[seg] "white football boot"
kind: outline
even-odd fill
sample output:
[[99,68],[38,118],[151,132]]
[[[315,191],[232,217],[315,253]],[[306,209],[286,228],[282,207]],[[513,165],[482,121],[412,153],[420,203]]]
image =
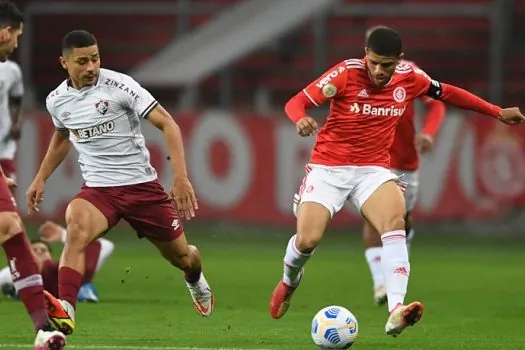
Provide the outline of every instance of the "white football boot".
[[387,335],[391,335],[395,337],[401,333],[407,326],[412,326],[420,320],[422,316],[424,308],[422,303],[416,301],[411,303],[407,305],[398,304],[391,312],[385,326],[385,331]]
[[215,298],[211,289],[202,272],[198,282],[194,283],[185,282],[192,298],[194,306],[196,310],[201,316],[206,317],[211,315],[215,306]]
[[62,332],[56,331],[49,331],[39,330],[36,336],[34,344],[34,350],[63,350],[66,346],[66,336]]

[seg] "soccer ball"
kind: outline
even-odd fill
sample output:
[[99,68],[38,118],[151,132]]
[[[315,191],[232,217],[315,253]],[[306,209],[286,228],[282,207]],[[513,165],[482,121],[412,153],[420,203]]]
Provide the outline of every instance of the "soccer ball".
[[328,306],[319,311],[312,320],[311,335],[314,342],[321,349],[346,349],[350,348],[358,336],[358,323],[356,318],[350,311],[343,307],[339,306]]

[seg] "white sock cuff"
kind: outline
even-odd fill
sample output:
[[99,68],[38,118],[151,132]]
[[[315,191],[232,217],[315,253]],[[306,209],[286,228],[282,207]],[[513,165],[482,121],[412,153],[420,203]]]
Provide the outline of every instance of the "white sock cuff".
[[18,292],[22,289],[34,286],[42,286],[43,284],[43,280],[41,275],[39,274],[35,274],[37,275],[32,275],[16,281],[13,283],[17,292]]
[[381,235],[381,238],[383,245],[396,244],[400,242],[406,243],[406,235],[405,230],[395,230],[397,231],[393,231],[385,233]]

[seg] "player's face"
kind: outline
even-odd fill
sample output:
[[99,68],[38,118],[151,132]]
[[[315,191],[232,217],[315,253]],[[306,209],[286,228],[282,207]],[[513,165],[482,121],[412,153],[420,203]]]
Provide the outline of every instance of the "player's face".
[[60,58],[63,68],[67,70],[70,77],[73,82],[75,87],[80,88],[94,85],[98,80],[100,69],[100,62],[98,45],[92,45],[92,46],[81,48],[74,48],[64,56]]
[[9,56],[13,53],[18,46],[18,41],[23,32],[23,24],[22,22],[18,28],[14,28],[10,26],[4,27],[0,29],[0,61],[2,62],[6,61]]
[[45,244],[41,243],[37,242],[39,243],[32,243],[31,247],[38,264],[42,264],[44,262],[48,260],[52,260],[52,257],[50,252],[48,248]]
[[372,80],[377,86],[381,87],[386,85],[390,80],[395,71],[396,67],[399,63],[401,59],[402,55],[398,57],[394,57],[386,56],[379,55],[368,49],[366,49],[367,62],[367,66]]

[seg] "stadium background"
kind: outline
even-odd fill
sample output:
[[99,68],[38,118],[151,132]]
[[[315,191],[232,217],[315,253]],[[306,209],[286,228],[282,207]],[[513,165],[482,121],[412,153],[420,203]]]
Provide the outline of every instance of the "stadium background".
[[[170,296],[152,293],[165,287],[170,271],[143,243],[137,244],[125,225],[107,237],[117,242],[117,253],[100,275],[98,285],[110,311],[82,305],[84,331],[71,340],[82,349],[90,345],[134,346],[141,338],[146,346],[178,346],[254,348],[309,349],[308,322],[319,308],[331,303],[344,304],[357,313],[363,334],[357,349],[401,348],[406,349],[523,349],[525,340],[516,322],[525,316],[523,276],[525,238],[525,129],[505,126],[489,118],[449,108],[432,155],[422,158],[420,197],[416,209],[416,241],[413,248],[414,274],[410,291],[426,301],[430,313],[420,332],[408,334],[395,343],[380,335],[384,313],[371,305],[371,287],[360,241],[360,220],[349,206],[333,223],[324,246],[307,268],[309,274],[292,314],[276,326],[266,313],[269,294],[279,277],[286,239],[293,232],[292,197],[299,184],[313,139],[300,138],[282,110],[286,100],[334,63],[350,57],[362,57],[365,29],[381,23],[399,30],[404,38],[406,58],[414,61],[435,79],[461,86],[498,104],[524,107],[525,55],[525,0],[371,0],[367,1],[297,0],[16,1],[26,12],[25,32],[14,59],[22,65],[27,92],[24,104],[24,127],[18,155],[18,204],[25,204],[24,193],[44,155],[53,126],[45,111],[45,96],[66,77],[58,64],[61,37],[68,31],[81,28],[93,32],[100,42],[102,66],[132,75],[155,95],[183,128],[189,170],[201,207],[195,220],[187,224],[190,239],[201,246],[210,281],[219,294],[217,316],[203,327],[190,313],[184,289],[179,285],[174,302]],[[27,218],[31,229],[48,217],[62,221],[65,206],[82,182],[74,152],[49,180],[39,218]],[[162,135],[144,122],[142,127],[164,186],[169,186],[171,177]],[[161,314],[162,322],[144,327],[126,307],[128,301],[153,324]],[[175,339],[168,335],[166,323],[182,323],[186,330]],[[0,347],[26,343],[29,338],[17,334]],[[116,315],[122,326],[96,321],[110,313]],[[172,305],[183,319],[165,311]],[[319,109],[312,113],[322,119],[327,109]],[[446,312],[453,307],[457,313],[452,317]],[[24,314],[14,319],[24,325]],[[487,328],[498,337],[486,337]]]

